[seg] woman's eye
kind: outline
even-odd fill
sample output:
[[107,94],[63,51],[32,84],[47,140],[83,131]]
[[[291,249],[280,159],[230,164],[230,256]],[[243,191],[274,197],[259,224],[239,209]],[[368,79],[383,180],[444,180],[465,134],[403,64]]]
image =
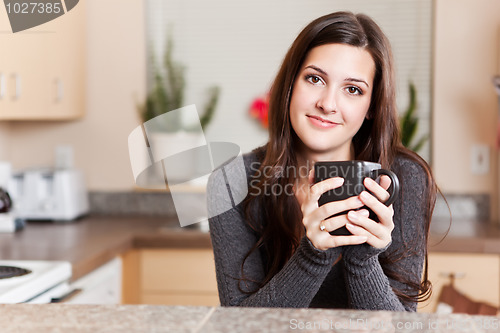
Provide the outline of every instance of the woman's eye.
[[351,86],[347,88],[347,90],[350,94],[357,95],[359,94],[360,96],[362,93],[362,92],[359,88],[352,86]]
[[318,84],[322,82],[321,78],[315,75],[307,75],[306,78],[307,81],[313,84]]

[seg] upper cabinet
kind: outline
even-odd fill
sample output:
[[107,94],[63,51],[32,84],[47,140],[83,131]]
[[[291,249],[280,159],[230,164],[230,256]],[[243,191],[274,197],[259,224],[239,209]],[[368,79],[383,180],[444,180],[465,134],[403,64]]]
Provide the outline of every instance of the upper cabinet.
[[0,120],[69,120],[83,117],[85,110],[85,43],[86,16],[85,1],[80,1],[77,6],[54,20],[27,30],[12,34],[5,7],[0,5],[0,43],[2,50],[0,54]]

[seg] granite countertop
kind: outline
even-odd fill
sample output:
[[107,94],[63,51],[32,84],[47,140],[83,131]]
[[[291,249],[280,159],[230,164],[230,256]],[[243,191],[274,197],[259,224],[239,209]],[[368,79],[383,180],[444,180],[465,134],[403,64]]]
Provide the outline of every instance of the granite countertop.
[[208,233],[202,231],[198,228],[181,228],[176,218],[145,217],[100,216],[91,216],[69,223],[35,222],[29,222],[24,230],[14,233],[0,233],[0,260],[54,260],[69,261],[72,265],[72,281],[76,280],[117,256],[133,248],[211,248],[211,241]]
[[75,305],[63,304],[41,305],[20,304],[16,305],[0,305],[0,317],[2,321],[2,332],[79,332],[83,333],[108,332],[202,332],[206,333],[217,332],[283,332],[296,331],[319,332],[331,331],[350,332],[486,332],[498,332],[500,317],[460,315],[458,314],[444,315],[399,312],[311,309],[245,308],[167,306],[137,305]]

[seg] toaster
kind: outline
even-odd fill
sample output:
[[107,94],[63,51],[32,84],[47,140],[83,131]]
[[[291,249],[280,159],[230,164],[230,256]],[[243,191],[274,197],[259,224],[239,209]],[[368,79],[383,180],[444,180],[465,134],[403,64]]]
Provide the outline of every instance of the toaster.
[[25,171],[14,173],[11,178],[8,186],[10,195],[12,199],[14,213],[17,217],[29,220],[68,221],[72,221],[88,213],[89,209],[88,196],[85,185],[83,173],[77,169],[34,169]]

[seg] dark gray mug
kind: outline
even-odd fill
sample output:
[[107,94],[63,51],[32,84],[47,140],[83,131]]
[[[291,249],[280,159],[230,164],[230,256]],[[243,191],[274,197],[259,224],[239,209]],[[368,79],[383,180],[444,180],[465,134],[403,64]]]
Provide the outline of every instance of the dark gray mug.
[[[316,162],[314,166],[314,182],[316,183],[329,178],[338,177],[344,178],[344,182],[342,186],[324,193],[318,201],[319,206],[323,205],[329,202],[343,200],[353,196],[359,195],[361,192],[366,190],[363,182],[366,177],[376,179],[381,175],[385,175],[389,176],[391,180],[391,184],[388,190],[390,197],[384,204],[388,206],[394,202],[399,192],[399,180],[395,173],[389,170],[382,169],[380,164],[371,162],[356,160],[350,161],[332,161]],[[345,226],[331,232],[332,235],[352,235]],[[370,209],[370,218],[376,218],[374,213]],[[331,217],[347,213],[342,212]],[[361,207],[366,209],[368,207]]]

